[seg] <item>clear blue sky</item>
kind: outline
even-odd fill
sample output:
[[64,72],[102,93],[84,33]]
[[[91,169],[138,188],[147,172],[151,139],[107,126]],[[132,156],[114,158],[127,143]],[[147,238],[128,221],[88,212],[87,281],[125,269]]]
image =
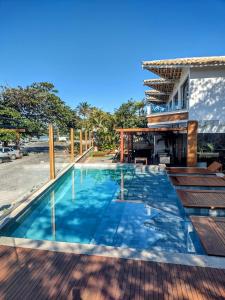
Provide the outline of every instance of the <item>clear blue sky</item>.
[[196,56],[225,55],[225,0],[160,0],[156,1],[148,0],[0,0],[0,84],[14,86],[31,84],[32,82],[45,81],[53,82],[63,100],[74,108],[80,101],[87,101],[106,110],[111,111],[129,98],[142,99],[144,94],[143,80],[152,77],[150,72],[141,70],[141,60]]

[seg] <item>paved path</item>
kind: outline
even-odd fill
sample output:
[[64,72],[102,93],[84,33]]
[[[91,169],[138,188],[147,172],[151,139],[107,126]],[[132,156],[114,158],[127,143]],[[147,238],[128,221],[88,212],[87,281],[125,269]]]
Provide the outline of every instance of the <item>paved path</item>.
[[[11,204],[18,201],[27,196],[37,189],[49,180],[49,159],[47,153],[42,153],[38,154],[31,154],[22,158],[18,160],[6,163],[0,164],[0,207]],[[64,159],[65,158],[61,157],[56,159],[57,163],[56,168],[58,172],[64,167],[65,167],[67,163],[63,163]]]

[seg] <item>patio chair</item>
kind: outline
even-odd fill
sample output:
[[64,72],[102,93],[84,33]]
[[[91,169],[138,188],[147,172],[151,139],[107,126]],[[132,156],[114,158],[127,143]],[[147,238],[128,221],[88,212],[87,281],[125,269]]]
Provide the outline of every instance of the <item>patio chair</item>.
[[218,162],[214,161],[214,162],[210,164],[207,168],[189,167],[167,167],[166,169],[169,174],[206,174],[214,174],[222,171],[222,164]]

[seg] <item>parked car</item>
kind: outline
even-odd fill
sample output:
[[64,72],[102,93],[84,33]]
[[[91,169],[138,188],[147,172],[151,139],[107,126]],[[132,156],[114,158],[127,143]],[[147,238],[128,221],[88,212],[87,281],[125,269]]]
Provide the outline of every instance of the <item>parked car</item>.
[[2,162],[11,160],[11,158],[9,152],[4,152],[4,148],[0,148],[0,163],[4,163]]
[[59,136],[58,139],[59,142],[67,142],[67,140],[68,140],[66,136]]
[[11,159],[13,160],[17,159],[22,158],[23,154],[22,153],[19,149],[12,147],[3,147],[1,148],[0,148],[2,153],[7,154],[8,154]]
[[[11,151],[10,150],[10,155],[11,153],[13,157],[15,157],[17,158],[15,159],[19,159],[23,157],[23,153],[19,148],[15,147],[9,147]],[[11,158],[13,159],[15,158]]]

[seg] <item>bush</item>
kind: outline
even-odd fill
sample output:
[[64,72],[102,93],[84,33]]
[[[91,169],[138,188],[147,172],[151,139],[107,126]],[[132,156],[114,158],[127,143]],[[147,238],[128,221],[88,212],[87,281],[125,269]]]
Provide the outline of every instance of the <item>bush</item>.
[[11,141],[16,141],[17,137],[17,135],[15,131],[14,130],[4,129],[0,129],[0,141],[2,141],[2,142],[7,144],[8,143]]

